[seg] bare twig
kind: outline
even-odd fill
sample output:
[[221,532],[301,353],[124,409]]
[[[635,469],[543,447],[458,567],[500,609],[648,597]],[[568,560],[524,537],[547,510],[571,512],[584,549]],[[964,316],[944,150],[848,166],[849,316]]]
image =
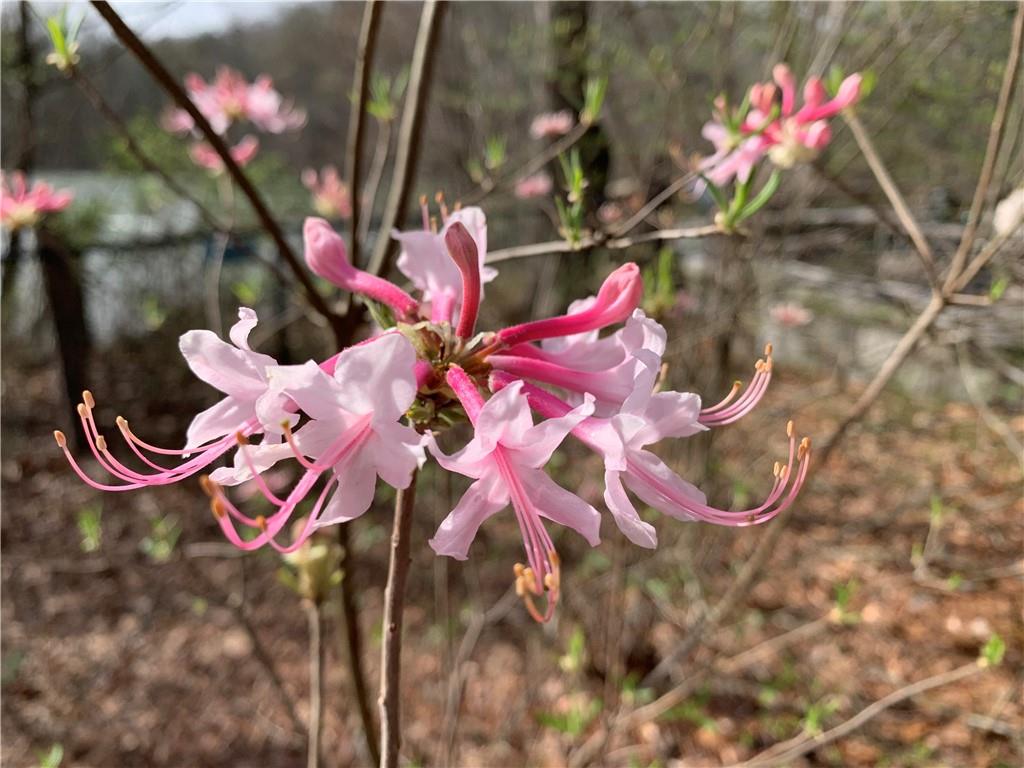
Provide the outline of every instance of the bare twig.
[[381,753],[380,768],[397,768],[401,743],[400,696],[401,649],[405,591],[410,562],[410,536],[415,494],[416,472],[407,488],[399,491],[396,498],[382,628],[381,673],[379,708],[381,724],[380,737]]
[[562,240],[539,243],[496,250],[487,254],[486,260],[488,264],[515,259],[536,256],[584,251],[596,247],[601,247],[613,250],[619,250],[643,243],[660,242],[683,239],[695,239],[724,234],[716,225],[703,225],[705,226],[658,230],[631,237],[605,238],[599,235],[587,238],[578,243]]
[[437,0],[425,0],[423,7],[411,63],[410,76],[399,132],[393,176],[372,257],[367,270],[374,274],[381,274],[386,264],[388,256],[395,245],[389,234],[404,218],[410,188],[413,178],[424,133],[422,126],[433,63],[436,56],[436,42],[445,5]]
[[374,155],[363,192],[363,198],[358,237],[361,241],[365,241],[368,235],[371,223],[377,195],[384,172],[389,151],[392,132],[392,121],[385,121],[380,123]]
[[344,575],[339,590],[344,620],[346,654],[357,708],[367,749],[373,763],[377,764],[380,759],[380,750],[377,738],[377,729],[370,704],[370,698],[363,661],[363,644],[351,574],[355,571],[354,553],[350,545],[349,525],[338,525],[337,537],[343,554]]
[[944,286],[947,290],[956,283],[974,243],[1004,133],[1005,122],[1018,74],[1024,38],[1024,0],[1019,0],[1013,26],[1012,39],[994,115],[990,128],[986,151],[963,237],[951,263]]
[[207,225],[216,231],[227,231],[227,226],[222,222],[195,196],[188,191],[147,155],[134,138],[129,128],[113,108],[109,105],[95,86],[79,68],[73,67],[70,71],[73,79],[96,109],[108,122],[123,140],[128,151],[142,167],[160,178],[170,190],[193,205]]
[[235,161],[223,139],[213,130],[205,116],[200,112],[182,87],[145,44],[124,22],[106,0],[92,0],[92,5],[108,24],[115,35],[135,56],[157,82],[193,120],[196,127],[222,160],[228,173],[249,201],[262,225],[275,243],[281,255],[302,287],[311,306],[329,322],[337,337],[344,333],[344,325],[339,317],[329,309],[289,244],[282,231],[257,190]]
[[350,251],[352,262],[358,265],[360,249],[360,171],[366,120],[366,104],[382,4],[377,0],[367,0],[364,9],[353,78],[355,86],[351,107],[347,139],[347,168],[351,203],[350,234]]
[[743,766],[764,766],[785,765],[802,756],[849,734],[889,708],[924,692],[962,680],[984,671],[985,667],[975,661],[947,672],[930,677],[899,689],[861,710],[858,714],[841,724],[814,737],[798,736],[793,744],[786,749],[779,751],[776,746],[746,762]]
[[689,173],[674,181],[649,201],[624,223],[613,230],[613,235],[617,237],[623,236],[640,224],[657,208],[697,178],[694,173]]
[[324,672],[326,656],[326,646],[323,642],[323,614],[319,604],[307,599],[304,604],[307,614],[309,629],[309,674],[310,696],[308,727],[307,768],[319,768],[321,760],[323,698],[325,677]]
[[933,252],[918,224],[875,149],[867,131],[857,115],[850,110],[845,110],[842,114],[870,168],[880,186],[892,205],[900,223],[911,239],[924,268],[928,280],[934,291],[939,291],[939,282]]

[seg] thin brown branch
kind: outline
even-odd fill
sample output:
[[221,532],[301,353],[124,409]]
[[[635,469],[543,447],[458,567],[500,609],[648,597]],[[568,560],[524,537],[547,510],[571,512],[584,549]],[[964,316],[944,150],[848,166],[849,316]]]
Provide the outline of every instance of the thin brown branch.
[[370,704],[370,698],[363,658],[363,645],[352,579],[352,574],[355,570],[355,558],[350,542],[349,526],[344,524],[337,526],[337,538],[343,554],[344,575],[339,590],[344,623],[346,655],[350,672],[356,704],[368,753],[374,765],[380,762],[380,752],[377,736],[377,728]]
[[381,723],[380,738],[381,751],[380,768],[397,768],[401,742],[400,705],[400,683],[403,617],[406,583],[411,562],[410,551],[410,536],[415,496],[416,472],[407,488],[399,491],[396,498],[382,627],[381,675],[379,709]]
[[1018,225],[1017,227],[991,240],[964,269],[954,282],[952,291],[963,291],[978,273],[983,268],[998,254],[1003,246],[1019,236],[1023,225]]
[[861,710],[858,714],[841,724],[814,737],[801,736],[794,740],[794,744],[789,748],[779,751],[774,747],[741,765],[752,767],[759,766],[786,765],[798,758],[835,741],[853,732],[872,719],[893,706],[930,690],[962,680],[984,671],[986,667],[973,662],[950,671],[927,678],[899,689]]
[[311,306],[328,321],[336,335],[341,335],[345,329],[341,319],[329,309],[289,244],[262,197],[232,157],[224,140],[213,130],[208,121],[191,100],[183,88],[146,45],[124,22],[106,0],[92,0],[92,5],[107,23],[121,43],[132,52],[149,73],[177,104],[189,114],[198,130],[222,160],[228,173],[249,201],[261,224],[276,245],[281,255],[302,287]]
[[348,184],[351,203],[350,236],[350,251],[352,262],[358,265],[361,244],[360,239],[360,173],[366,121],[366,105],[382,5],[378,0],[367,0],[364,9],[353,78],[355,86],[350,114],[347,138],[347,160]]
[[228,227],[222,222],[196,197],[188,191],[147,155],[134,138],[131,131],[122,119],[105,100],[100,92],[79,68],[73,67],[70,71],[73,79],[96,109],[108,122],[125,143],[126,149],[142,167],[160,178],[172,192],[191,203],[195,207],[206,224],[215,231],[227,231]]
[[326,645],[323,641],[324,620],[322,610],[317,603],[308,600],[303,602],[307,614],[309,630],[309,651],[308,655],[309,667],[310,702],[309,707],[307,753],[307,768],[318,768],[321,764],[324,689],[325,677]]
[[614,230],[612,234],[617,237],[623,236],[640,224],[654,211],[666,201],[689,184],[695,179],[695,174],[689,173],[674,181],[649,201],[625,222]]
[[490,264],[515,259],[562,253],[581,252],[598,246],[612,250],[619,250],[643,243],[660,242],[683,239],[695,239],[725,234],[715,225],[702,225],[704,226],[658,230],[631,237],[606,238],[601,235],[589,237],[578,243],[562,240],[545,242],[522,246],[517,246],[493,251],[487,254],[486,263]]
[[415,171],[424,133],[423,126],[427,98],[436,52],[436,42],[445,5],[437,0],[424,1],[410,69],[410,77],[399,131],[394,171],[373,254],[367,270],[374,274],[382,274],[394,245],[390,232],[404,220],[410,188]]
[[939,290],[939,284],[934,255],[930,246],[921,229],[887,170],[883,161],[876,151],[868,133],[863,124],[854,112],[847,110],[842,113],[845,121],[850,128],[856,142],[876,179],[892,206],[900,223],[910,238],[921,261],[930,284],[935,292]]
[[358,236],[364,242],[369,232],[380,183],[383,177],[390,146],[392,131],[392,121],[384,121],[379,127],[375,151],[362,196],[362,208]]
[[990,127],[986,151],[963,237],[951,263],[944,286],[947,290],[956,283],[973,246],[1004,134],[1005,122],[1018,74],[1024,40],[1024,0],[1019,0],[1013,26],[1012,38],[995,111]]

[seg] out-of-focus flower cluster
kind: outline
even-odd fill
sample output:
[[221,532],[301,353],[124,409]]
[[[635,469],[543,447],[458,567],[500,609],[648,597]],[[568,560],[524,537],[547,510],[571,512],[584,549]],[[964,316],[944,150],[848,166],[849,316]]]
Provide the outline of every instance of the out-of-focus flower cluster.
[[[802,106],[798,104],[796,79],[787,65],[778,63],[773,70],[773,82],[755,83],[739,106],[733,109],[723,95],[715,99],[713,119],[703,126],[702,135],[715,147],[715,152],[698,163],[697,168],[702,180],[698,190],[708,187],[721,209],[720,222],[728,229],[754,213],[767,202],[778,186],[778,172],[812,160],[831,142],[830,119],[856,102],[861,94],[863,77],[858,73],[841,80],[831,96],[821,78],[810,77],[804,85]],[[750,199],[750,188],[755,170],[766,157],[777,170],[756,198]],[[727,202],[723,188],[733,182],[736,190],[731,202]]]
[[45,215],[62,211],[70,205],[74,196],[70,190],[57,191],[44,181],[37,181],[29,186],[24,174],[16,171],[10,178],[0,173],[0,224],[10,231],[32,227],[38,224]]
[[[115,479],[111,482],[96,481],[78,464],[61,432],[54,435],[75,471],[94,488],[115,492],[164,485],[198,475],[226,538],[244,551],[269,546],[286,553],[296,551],[318,528],[355,519],[370,508],[378,479],[397,489],[406,488],[427,458],[474,481],[429,542],[438,554],[465,559],[478,530],[487,519],[510,506],[523,539],[525,562],[514,567],[517,590],[535,619],[550,619],[561,590],[560,560],[546,523],[573,528],[593,546],[600,542],[601,513],[587,501],[559,484],[543,469],[556,449],[570,435],[599,456],[604,468],[604,504],[619,529],[639,546],[656,547],[656,529],[638,513],[633,497],[673,519],[740,527],[766,522],[793,502],[807,475],[810,447],[787,426],[788,450],[774,467],[772,488],[762,502],[741,510],[719,509],[648,449],[651,445],[730,424],[750,411],[764,395],[773,371],[770,347],[745,390],[738,383],[720,403],[706,408],[695,393],[661,391],[667,331],[638,308],[643,291],[639,268],[630,262],[610,273],[596,295],[573,303],[565,314],[480,333],[476,327],[485,285],[498,274],[486,265],[487,225],[480,208],[448,210],[442,200],[440,229],[423,202],[423,230],[392,233],[403,249],[397,266],[412,284],[409,290],[351,265],[344,242],[325,219],[309,218],[304,227],[305,260],[313,272],[371,303],[381,326],[375,335],[320,362],[284,366],[249,345],[257,314],[244,307],[226,342],[207,330],[190,331],[181,337],[179,349],[196,375],[223,393],[224,398],[194,418],[182,449],[161,448],[144,441],[121,416],[115,421],[128,453],[116,456],[94,417],[94,397],[86,391],[79,409],[82,426],[98,465]],[[251,515],[227,491],[240,484],[263,497],[271,512]],[[473,437],[451,455],[438,446],[443,432],[468,420]],[[293,461],[300,473],[290,489],[281,488],[275,467]],[[215,466],[233,452],[229,466]],[[291,530],[291,542],[278,541]]]
[[[185,81],[186,93],[217,135],[225,136],[233,125],[249,124],[257,130],[275,134],[300,128],[306,123],[305,112],[297,108],[276,90],[270,77],[262,75],[250,84],[239,71],[227,67],[220,67],[214,80],[208,83],[197,73],[187,75]],[[224,162],[209,144],[197,140],[190,149],[190,155],[195,163],[216,175],[224,171]],[[165,112],[162,119],[163,128],[173,133],[197,133],[192,116],[185,109],[173,108]],[[240,167],[249,164],[259,151],[259,140],[254,134],[245,134],[231,149],[232,158]]]

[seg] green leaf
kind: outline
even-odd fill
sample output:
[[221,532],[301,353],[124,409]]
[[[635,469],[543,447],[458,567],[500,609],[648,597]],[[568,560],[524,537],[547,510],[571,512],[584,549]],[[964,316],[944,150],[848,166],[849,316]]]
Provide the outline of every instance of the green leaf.
[[361,297],[375,322],[383,329],[388,329],[393,328],[398,324],[391,308],[385,305],[364,297]]
[[862,78],[859,99],[860,100],[866,99],[873,91],[877,83],[877,73],[873,70],[869,70],[862,71]]
[[62,744],[53,744],[47,753],[37,753],[39,758],[39,768],[58,768],[62,761],[64,754],[64,750]]
[[777,169],[775,169],[765,184],[755,197],[740,211],[735,221],[736,224],[740,223],[758,212],[771,198],[779,188],[781,180],[781,172]]
[[1004,276],[995,280],[990,287],[989,294],[990,300],[994,302],[998,301],[1003,295],[1009,285],[1009,279]]
[[999,666],[1001,663],[1005,654],[1006,646],[1005,641],[997,634],[993,634],[982,649],[979,664],[992,667]]
[[711,195],[720,211],[724,213],[728,208],[728,203],[721,189],[707,178],[704,174],[698,174],[705,183],[708,191]]

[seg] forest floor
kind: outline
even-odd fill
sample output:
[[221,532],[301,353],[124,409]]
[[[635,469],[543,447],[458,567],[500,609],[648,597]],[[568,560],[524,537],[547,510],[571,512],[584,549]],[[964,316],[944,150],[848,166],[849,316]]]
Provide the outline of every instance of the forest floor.
[[[678,706],[611,734],[593,766],[714,766],[741,763],[778,742],[832,728],[898,688],[972,662],[994,632],[1008,645],[1003,664],[890,707],[850,734],[790,764],[830,766],[1011,766],[1022,764],[1022,597],[1024,518],[1019,464],[967,403],[916,403],[890,392],[813,478],[760,583],[680,667],[679,676],[697,681]],[[307,717],[307,622],[300,600],[279,580],[280,559],[270,551],[239,558],[224,544],[196,483],[102,497],[74,479],[52,441],[54,368],[25,371],[4,371],[2,554],[2,763],[32,767],[53,744],[63,745],[64,766],[292,766],[304,764],[305,735],[292,726]],[[686,627],[720,597],[763,533],[656,521],[663,541],[655,554],[630,546],[606,523],[602,547],[591,551],[570,532],[558,534],[565,594],[555,623],[536,626],[508,592],[520,546],[511,514],[489,521],[465,564],[434,558],[425,542],[450,503],[451,488],[428,472],[419,492],[405,638],[403,754],[409,765],[558,766],[578,758],[580,745],[623,713],[666,692],[638,687],[637,681],[686,636]],[[796,413],[801,433],[825,435],[857,393],[794,376],[776,381],[762,411],[716,437],[712,501],[763,494],[771,463],[762,446],[775,446],[787,413]],[[384,502],[350,528],[356,560],[349,573],[366,639],[365,665],[376,690],[380,615],[390,517]],[[328,656],[325,766],[365,765],[344,657],[336,598],[326,605]],[[558,471],[584,478],[583,492],[599,505],[600,473],[583,455]],[[187,418],[178,407],[147,425],[147,436],[174,438]],[[109,401],[122,396],[111,364],[97,413],[103,423],[114,423]],[[187,391],[162,382],[145,409],[154,414]],[[100,520],[99,547],[87,552],[80,526]],[[1019,436],[1024,430],[1023,417],[1006,417]],[[127,415],[141,432],[145,412]]]

